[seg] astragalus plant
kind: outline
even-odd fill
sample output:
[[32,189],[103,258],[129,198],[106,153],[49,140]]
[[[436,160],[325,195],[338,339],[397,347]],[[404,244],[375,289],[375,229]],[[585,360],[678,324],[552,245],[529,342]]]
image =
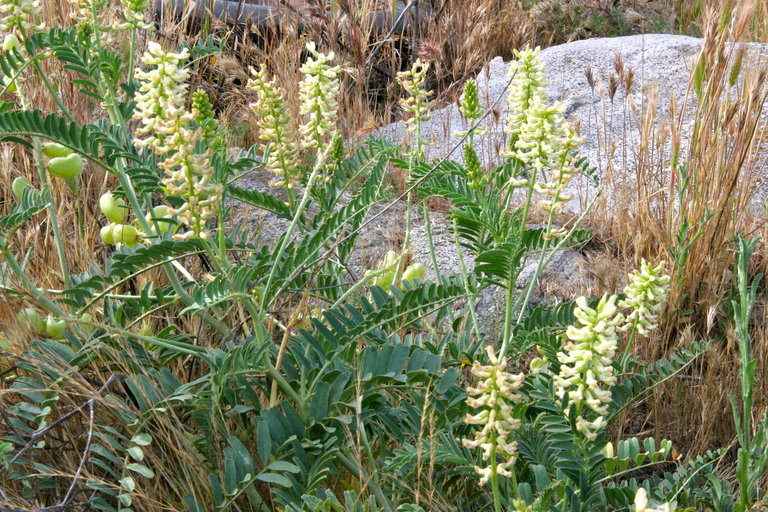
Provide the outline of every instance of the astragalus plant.
[[[589,236],[577,223],[558,225],[556,215],[570,198],[567,185],[587,164],[576,152],[580,140],[558,104],[548,100],[537,50],[519,52],[512,83],[509,141],[504,165],[486,172],[470,146],[464,147],[465,163],[425,161],[418,137],[406,152],[380,139],[351,148],[337,117],[344,63],[315,43],[307,43],[304,63],[299,63],[301,108],[293,112],[268,68],[255,64],[250,87],[259,145],[233,149],[206,92],[194,89],[191,66],[221,51],[211,40],[178,49],[148,41],[142,2],[124,2],[123,22],[107,22],[103,2],[77,2],[77,27],[44,29],[37,21],[36,2],[0,2],[8,42],[0,59],[5,84],[0,112],[0,136],[5,144],[30,154],[38,166],[40,187],[19,180],[12,210],[0,218],[0,285],[19,315],[0,338],[0,508],[13,510],[202,511],[269,510],[618,510],[709,506],[723,501],[727,487],[712,471],[713,455],[676,467],[668,441],[610,438],[610,421],[648,390],[686,370],[702,347],[648,365],[635,359],[628,347],[618,360],[626,330],[643,337],[652,327],[667,284],[660,266],[644,266],[636,277],[638,290],[592,302],[586,298],[547,309],[529,306],[537,279],[555,252]],[[425,264],[413,261],[408,242],[371,261],[361,258],[358,239],[369,223],[395,205],[387,174],[391,164],[408,169],[407,213],[432,195],[450,199],[457,251],[475,260],[455,276],[435,268],[436,282],[425,281]],[[51,191],[61,187],[77,195],[95,170],[106,171],[111,189],[98,200],[101,239],[109,257],[83,274],[71,273],[76,255],[68,254]],[[60,289],[50,289],[28,271],[18,233],[42,223],[58,253]],[[401,77],[408,96],[403,103],[416,134],[430,107],[426,65],[419,63]],[[79,93],[93,100],[94,119],[80,123],[45,70],[56,62],[77,75]],[[478,294],[492,285],[503,289],[505,316],[498,333],[482,331],[474,306]],[[486,111],[470,81],[461,100],[471,141]],[[27,86],[40,80],[60,110],[44,114],[30,105]],[[281,224],[277,236],[265,236],[242,216],[244,205]],[[242,177],[264,173],[272,185],[267,191],[244,187]],[[517,292],[522,265],[530,260],[535,266],[533,280]],[[535,208],[546,213],[543,227],[528,223]],[[129,31],[127,51],[117,45],[116,31]],[[753,485],[744,495],[751,501],[763,497]],[[543,357],[523,365],[534,347]],[[752,477],[760,462],[749,458]],[[749,436],[750,448],[762,438]]]

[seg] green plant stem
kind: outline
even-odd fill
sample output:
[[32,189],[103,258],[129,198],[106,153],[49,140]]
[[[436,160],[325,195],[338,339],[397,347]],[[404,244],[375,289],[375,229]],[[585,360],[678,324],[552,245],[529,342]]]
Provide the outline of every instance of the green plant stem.
[[389,512],[394,512],[394,509],[392,505],[386,497],[377,483],[371,479],[368,478],[362,468],[355,465],[351,458],[340,452],[336,456],[343,466],[362,484],[371,487],[374,495],[380,507],[381,507]]
[[631,333],[624,350],[620,359],[621,365],[621,374],[625,373],[628,362],[633,341],[636,335],[637,329],[636,330],[637,324],[631,326]]
[[477,340],[481,339],[481,333],[477,316],[475,309],[474,297],[471,293],[469,282],[469,276],[464,259],[458,232],[458,220],[454,218],[453,221],[453,229],[455,244],[459,265],[461,275],[467,297],[467,308],[469,309],[470,315]]
[[[406,227],[400,261],[396,269],[395,274],[393,279],[393,283],[398,283],[402,275],[403,271],[402,258],[408,250],[409,246],[412,227],[413,188],[409,186],[406,202]],[[409,156],[408,177],[410,179],[415,161],[417,155],[421,155],[422,150],[421,133],[421,123],[417,121],[414,133],[416,142],[416,149],[411,151]]]
[[304,193],[290,225],[278,249],[264,290],[265,291],[259,313],[263,318],[268,301],[267,295],[270,291],[271,285],[274,279],[279,263],[292,236],[310,200],[312,189],[329,153],[331,146],[327,145],[325,149],[319,156],[307,183]]
[[491,436],[491,447],[489,461],[491,469],[491,474],[490,479],[491,484],[494,508],[494,512],[502,512],[497,469],[497,458],[496,453],[497,449],[496,444],[496,433],[494,432]]
[[[71,287],[71,278],[69,272],[65,249],[58,219],[58,215],[49,184],[48,180],[48,176],[42,151],[42,146],[39,137],[32,137],[41,188],[43,195],[47,197],[50,201],[47,208],[50,220],[51,227],[54,237],[60,269],[62,273],[62,278],[67,287]],[[24,110],[29,110],[25,96],[17,83],[17,95]]]
[[3,255],[7,265],[13,273],[23,284],[27,289],[37,300],[43,306],[52,313],[58,316],[66,315],[64,311],[47,297],[42,291],[37,288],[26,273],[22,268],[12,251],[8,247],[7,243],[4,239],[0,238],[0,251]]
[[63,103],[60,97],[53,87],[50,81],[39,62],[33,58],[32,63],[46,87],[52,98],[63,115],[68,118],[71,122],[76,123],[76,120],[68,109]]
[[410,190],[407,195],[406,205],[406,225],[403,243],[403,248],[401,252],[401,256],[398,260],[394,277],[393,278],[393,283],[397,283],[401,278],[403,271],[402,265],[403,257],[409,248],[412,225],[412,193]]
[[[516,324],[521,321],[529,302],[534,287],[543,269],[550,263],[557,251],[561,249],[581,224],[594,205],[597,199],[601,194],[601,189],[599,189],[588,205],[574,223],[573,227],[570,230],[552,249],[548,254],[546,250],[549,244],[545,244],[531,280],[528,285],[525,294],[517,298],[512,310],[519,312]],[[498,358],[504,357],[508,351],[510,339],[505,337]]]
[[391,271],[391,268],[385,268],[383,269],[377,270],[365,275],[357,282],[344,292],[334,303],[329,309],[334,309],[340,305],[351,295],[359,289],[366,285],[370,281]]

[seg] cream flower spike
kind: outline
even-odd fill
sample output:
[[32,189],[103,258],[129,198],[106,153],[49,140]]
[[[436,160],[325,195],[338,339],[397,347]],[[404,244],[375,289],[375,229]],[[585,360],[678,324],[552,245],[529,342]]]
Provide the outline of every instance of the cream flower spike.
[[[567,340],[558,356],[561,365],[559,374],[554,378],[557,396],[561,398],[567,397],[567,411],[574,405],[577,411],[576,426],[590,441],[595,439],[599,431],[605,427],[605,418],[611,398],[610,387],[616,383],[612,363],[618,346],[617,329],[623,321],[623,316],[618,312],[616,304],[617,296],[610,296],[606,294],[601,299],[595,309],[589,308],[585,297],[579,297],[576,301],[577,306],[574,312],[580,326],[573,325],[568,327],[565,334]],[[586,407],[599,414],[595,420],[586,420]]]
[[250,105],[257,117],[260,139],[266,142],[261,148],[267,156],[265,168],[276,176],[277,180],[272,186],[293,187],[299,178],[296,171],[299,167],[297,139],[290,116],[283,100],[284,91],[278,87],[275,79],[267,81],[265,68],[263,64],[258,72],[251,67],[252,78],[247,83],[247,88],[257,94],[257,102]]
[[39,0],[0,0],[0,29],[4,32],[17,33],[15,35],[26,34],[43,30],[45,27],[44,23],[38,23],[34,21],[42,16],[42,8]]
[[161,182],[169,194],[183,198],[186,202],[179,209],[171,209],[169,213],[176,216],[190,229],[186,232],[173,235],[178,239],[197,237],[204,239],[209,237],[206,227],[208,220],[214,216],[222,193],[222,186],[213,181],[214,175],[208,152],[199,155],[195,150],[196,143],[203,139],[203,129],[188,127],[198,117],[198,111],[186,111],[186,99],[188,72],[181,64],[190,55],[186,49],[179,53],[165,52],[156,42],[150,42],[141,62],[151,67],[148,71],[136,70],[135,76],[141,83],[136,99],[137,105],[132,117],[142,122],[136,133],[147,138],[135,140],[137,145],[149,147],[158,155],[165,158],[157,165],[166,172]]
[[546,104],[546,90],[547,83],[543,70],[543,64],[539,56],[540,48],[532,49],[528,47],[522,51],[514,50],[516,60],[511,63],[509,70],[509,76],[512,80],[510,85],[508,97],[508,116],[505,130],[510,138],[510,149],[514,151],[516,142],[519,137],[521,129],[526,122],[530,108],[536,103]]
[[492,452],[496,455],[497,466],[475,467],[476,471],[481,475],[480,484],[485,484],[496,474],[504,476],[511,476],[510,466],[514,464],[517,458],[517,443],[509,439],[512,431],[520,428],[520,420],[513,418],[513,403],[522,400],[522,395],[514,392],[522,387],[525,375],[521,373],[516,375],[506,372],[507,358],[498,359],[492,346],[487,346],[486,350],[491,365],[482,365],[476,360],[471,370],[472,375],[479,379],[477,387],[467,387],[470,396],[465,402],[472,408],[479,409],[478,413],[466,415],[465,423],[481,426],[480,430],[476,431],[474,439],[464,439],[462,442],[465,447],[472,448],[480,447],[483,451],[483,460],[490,461]]
[[405,122],[408,126],[408,130],[412,132],[416,130],[419,124],[430,119],[431,115],[430,111],[433,103],[429,98],[433,93],[426,88],[426,75],[429,68],[429,64],[418,59],[413,64],[410,70],[397,73],[397,82],[403,87],[408,94],[407,97],[400,99],[400,104],[403,110],[409,115]]
[[667,297],[669,290],[671,278],[664,273],[665,262],[663,261],[655,267],[651,267],[649,263],[643,259],[641,263],[641,268],[630,273],[631,282],[624,290],[626,297],[619,305],[623,308],[628,308],[632,311],[627,315],[625,324],[620,330],[635,330],[642,335],[646,336],[658,327],[658,313]]
[[324,54],[317,52],[315,42],[309,42],[306,46],[307,51],[311,54],[300,68],[300,72],[304,75],[299,85],[299,92],[301,100],[300,114],[306,117],[306,121],[300,128],[303,146],[307,148],[321,148],[324,143],[333,139],[337,132],[339,83],[340,66],[334,66],[330,64],[335,58],[335,53]]

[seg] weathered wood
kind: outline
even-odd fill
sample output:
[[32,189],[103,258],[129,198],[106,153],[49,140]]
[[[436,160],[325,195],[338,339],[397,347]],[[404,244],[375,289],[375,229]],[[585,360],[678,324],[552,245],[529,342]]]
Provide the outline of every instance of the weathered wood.
[[[192,2],[188,0],[164,0],[156,3],[159,15],[168,13],[178,19],[189,12],[196,21],[203,20],[206,16],[210,16],[230,26],[255,26],[264,28],[279,27],[286,18],[299,16],[299,30],[311,17],[334,17],[332,12],[317,12],[315,7],[301,0],[293,0],[287,4],[281,4],[274,0],[199,0]],[[403,16],[397,16],[407,4],[401,0],[397,2],[398,13],[379,11],[370,14],[370,21],[378,34],[402,34],[412,27],[418,15],[425,11],[424,5],[419,9],[411,9]]]

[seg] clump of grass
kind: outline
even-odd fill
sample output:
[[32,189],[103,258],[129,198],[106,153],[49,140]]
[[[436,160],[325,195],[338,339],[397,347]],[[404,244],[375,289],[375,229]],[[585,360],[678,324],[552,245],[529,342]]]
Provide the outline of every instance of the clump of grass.
[[[675,384],[663,387],[655,393],[643,425],[652,425],[660,434],[681,440],[694,453],[725,443],[734,434],[731,425],[713,420],[714,411],[728,407],[726,396],[738,385],[732,371],[738,360],[730,319],[729,299],[733,288],[734,242],[737,233],[752,233],[761,210],[757,194],[764,168],[760,160],[761,136],[767,126],[761,114],[767,98],[766,73],[759,68],[760,57],[730,43],[745,37],[755,12],[749,5],[736,9],[707,9],[703,48],[693,62],[691,80],[683,103],[679,105],[671,97],[667,111],[661,111],[659,91],[648,91],[641,106],[625,98],[623,119],[613,121],[633,124],[641,134],[632,165],[636,173],[628,175],[619,168],[629,165],[609,141],[604,148],[617,169],[610,168],[606,180],[610,189],[597,221],[605,236],[611,239],[631,267],[643,258],[655,261],[666,259],[674,270],[670,305],[663,314],[663,329],[636,350],[644,359],[654,359],[698,339],[719,339],[690,378],[694,385],[687,391]],[[629,72],[618,59],[607,92],[612,99],[617,88],[632,89],[627,80]],[[698,424],[699,428],[690,431],[689,424]]]

